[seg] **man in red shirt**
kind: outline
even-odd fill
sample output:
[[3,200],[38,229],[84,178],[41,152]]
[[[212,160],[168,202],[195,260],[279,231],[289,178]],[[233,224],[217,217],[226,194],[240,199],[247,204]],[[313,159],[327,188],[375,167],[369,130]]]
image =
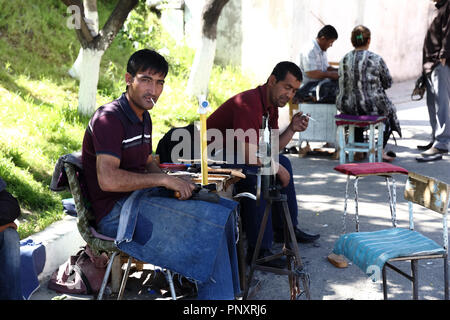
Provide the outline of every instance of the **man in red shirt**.
[[[210,115],[206,122],[208,130],[215,129],[219,130],[223,137],[227,136],[227,130],[242,130],[256,133],[256,141],[248,137],[252,135],[236,135],[236,141],[226,141],[227,145],[237,143],[236,151],[243,150],[245,162],[244,169],[247,174],[247,178],[238,182],[236,188],[238,192],[250,192],[256,195],[256,176],[250,172],[255,172],[258,162],[255,155],[258,149],[257,144],[259,137],[258,133],[263,124],[262,115],[269,116],[268,124],[273,134],[277,134],[278,124],[278,108],[283,107],[291,100],[300,86],[302,79],[301,71],[297,65],[291,62],[285,61],[277,64],[265,84],[254,89],[243,92],[229,99]],[[312,242],[321,236],[308,234],[300,230],[297,226],[297,217],[298,211],[291,165],[288,158],[280,154],[275,160],[279,160],[279,168],[276,176],[283,188],[281,192],[287,195],[289,210],[298,242]],[[249,262],[252,257],[265,207],[265,201],[261,201],[258,207],[255,201],[250,199],[243,199],[241,202],[243,225],[248,240],[247,261]],[[270,215],[264,235],[259,258],[271,255],[272,239],[278,242],[284,241],[283,234],[283,223],[281,217],[282,208],[280,203],[275,203],[272,209],[274,236],[272,232],[272,224]],[[295,133],[306,130],[309,118],[299,112],[293,116],[291,123],[279,136],[279,149],[283,150]],[[285,267],[286,263],[280,259],[265,263],[269,266],[278,267]],[[230,149],[225,146],[224,150]]]

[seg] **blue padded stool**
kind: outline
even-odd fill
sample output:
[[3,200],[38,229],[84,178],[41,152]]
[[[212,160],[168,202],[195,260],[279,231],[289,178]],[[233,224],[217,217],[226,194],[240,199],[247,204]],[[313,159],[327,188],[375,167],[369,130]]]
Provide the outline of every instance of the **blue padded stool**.
[[[344,164],[346,161],[346,152],[348,152],[349,158],[349,162],[354,162],[354,152],[369,152],[369,162],[382,162],[383,139],[384,127],[384,122],[386,117],[382,116],[362,115],[360,116],[356,115],[340,114],[335,116],[338,135],[339,154],[340,164]],[[368,142],[355,142],[354,135],[355,127],[362,127],[360,128],[368,127],[369,131],[369,138]],[[345,128],[348,127],[348,140],[345,139]],[[375,134],[375,130],[377,130],[378,134]]]

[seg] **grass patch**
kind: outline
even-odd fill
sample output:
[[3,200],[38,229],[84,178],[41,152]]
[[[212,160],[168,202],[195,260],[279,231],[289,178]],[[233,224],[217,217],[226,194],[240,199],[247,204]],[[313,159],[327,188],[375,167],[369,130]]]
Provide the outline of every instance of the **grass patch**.
[[[18,232],[22,239],[41,230],[64,216],[61,200],[72,196],[67,192],[57,193],[50,191],[49,187],[54,167],[60,155],[80,150],[85,129],[90,118],[77,114],[78,96],[78,82],[68,76],[67,72],[77,57],[80,46],[74,31],[66,27],[66,6],[59,1],[44,0],[32,2],[26,0],[0,1],[0,99],[0,175],[7,183],[7,188],[19,201],[22,211]],[[127,59],[135,50],[147,47],[157,50],[167,58],[170,68],[163,94],[151,114],[153,122],[153,144],[155,149],[160,138],[173,126],[182,126],[197,120],[197,102],[188,98],[184,92],[195,52],[183,43],[176,43],[162,28],[157,17],[144,6],[142,1],[137,9],[131,12],[124,26],[102,58],[97,98],[97,107],[116,98],[125,90],[124,77]],[[214,66],[210,81],[210,102],[213,110],[231,96],[255,85],[250,79],[242,75],[238,68]],[[102,26],[114,8],[114,3],[103,0],[98,2],[100,26]]]

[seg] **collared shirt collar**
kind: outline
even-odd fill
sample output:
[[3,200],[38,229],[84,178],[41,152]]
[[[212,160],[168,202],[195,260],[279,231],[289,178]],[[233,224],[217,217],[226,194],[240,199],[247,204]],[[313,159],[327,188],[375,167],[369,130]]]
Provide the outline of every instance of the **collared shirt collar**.
[[268,86],[268,84],[266,83],[258,87],[260,88],[261,101],[263,105],[263,113],[269,112],[268,111],[269,109],[274,107],[269,103],[267,96]]
[[319,44],[318,43],[317,39],[314,39],[313,42],[315,47],[322,52],[324,52],[321,48]]
[[[140,123],[141,121],[133,110],[130,106],[127,98],[125,93],[124,92],[118,100],[121,107],[124,112],[129,120],[134,124],[136,123]],[[144,124],[150,115],[149,115],[148,111],[145,111],[143,116]]]

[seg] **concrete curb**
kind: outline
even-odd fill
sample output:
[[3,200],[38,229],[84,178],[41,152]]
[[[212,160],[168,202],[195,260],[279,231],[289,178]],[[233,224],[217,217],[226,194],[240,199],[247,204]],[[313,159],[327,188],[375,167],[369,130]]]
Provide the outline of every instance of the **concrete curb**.
[[52,224],[44,230],[29,237],[26,239],[32,239],[36,243],[42,242],[45,247],[46,253],[46,259],[43,271],[38,275],[38,279],[41,284],[63,263],[66,261],[69,256],[75,253],[79,248],[85,244],[85,242],[81,237],[78,231],[76,217],[66,216],[63,219]]

